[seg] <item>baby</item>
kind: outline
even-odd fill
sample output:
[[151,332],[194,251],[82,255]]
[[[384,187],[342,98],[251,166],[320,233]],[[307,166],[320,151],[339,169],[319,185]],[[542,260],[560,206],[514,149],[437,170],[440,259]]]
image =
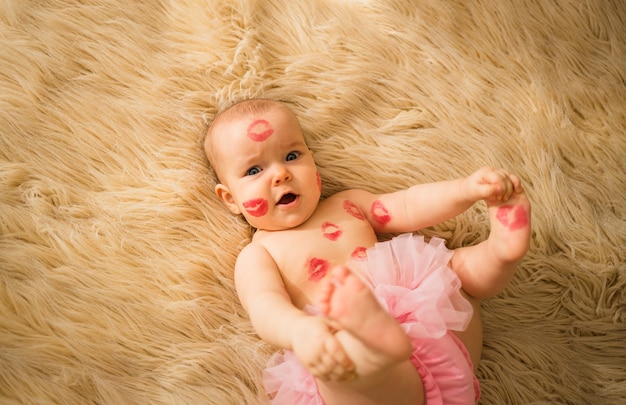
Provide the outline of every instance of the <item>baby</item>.
[[[500,169],[484,168],[463,179],[417,185],[390,194],[375,194],[362,190],[345,190],[320,201],[322,182],[295,114],[281,102],[257,98],[236,104],[217,115],[207,133],[203,149],[219,181],[214,191],[232,213],[241,214],[256,231],[251,242],[238,255],[234,276],[238,295],[259,337],[282,351],[264,373],[265,385],[275,404],[472,404],[479,398],[479,385],[474,373],[480,357],[482,342],[480,300],[500,293],[513,276],[517,263],[528,251],[530,236],[530,205],[517,176]],[[487,202],[491,228],[488,239],[474,246],[449,251],[439,238],[428,241],[409,233],[440,223],[465,211],[480,199]],[[378,233],[406,233],[387,242],[377,243]]]

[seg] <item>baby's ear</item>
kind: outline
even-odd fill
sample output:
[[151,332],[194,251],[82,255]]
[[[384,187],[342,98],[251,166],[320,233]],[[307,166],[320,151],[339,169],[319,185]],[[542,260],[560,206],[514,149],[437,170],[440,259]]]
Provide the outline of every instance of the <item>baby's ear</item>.
[[227,186],[219,183],[215,187],[215,191],[218,197],[226,206],[232,213],[238,215],[242,213],[235,201]]

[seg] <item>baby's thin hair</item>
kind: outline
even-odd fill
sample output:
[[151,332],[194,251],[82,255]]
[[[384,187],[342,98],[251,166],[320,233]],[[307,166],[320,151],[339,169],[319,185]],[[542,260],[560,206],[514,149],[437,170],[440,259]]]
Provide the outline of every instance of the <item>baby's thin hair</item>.
[[265,112],[277,107],[286,107],[282,102],[270,99],[260,98],[255,98],[253,99],[248,99],[236,102],[218,113],[207,129],[207,136],[211,131],[212,127],[214,127],[216,123],[229,120],[250,114],[255,114]]

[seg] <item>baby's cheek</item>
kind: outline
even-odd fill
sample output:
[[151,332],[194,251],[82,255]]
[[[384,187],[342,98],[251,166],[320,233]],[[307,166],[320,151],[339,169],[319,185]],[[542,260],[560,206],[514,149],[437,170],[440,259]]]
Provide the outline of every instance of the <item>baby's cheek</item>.
[[316,174],[316,180],[318,188],[318,189],[321,193],[322,189],[322,184],[321,177],[319,171],[317,171]]
[[262,198],[258,198],[247,201],[242,204],[247,213],[255,217],[260,217],[266,215],[268,211],[269,206],[268,201]]
[[381,225],[385,225],[391,221],[392,217],[389,211],[380,200],[377,200],[372,203],[370,211],[372,217],[374,221]]

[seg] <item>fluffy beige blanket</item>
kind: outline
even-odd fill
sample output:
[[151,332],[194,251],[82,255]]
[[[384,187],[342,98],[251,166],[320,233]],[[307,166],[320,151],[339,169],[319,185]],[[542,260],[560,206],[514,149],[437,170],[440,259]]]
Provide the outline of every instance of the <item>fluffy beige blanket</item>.
[[[200,145],[205,126],[220,108],[244,97],[262,96],[286,101],[297,112],[321,170],[326,195],[352,186],[382,192],[422,182],[462,177],[484,165],[503,166],[521,175],[534,206],[532,248],[506,292],[484,303],[484,356],[478,373],[483,392],[481,404],[626,404],[626,9],[623,1],[315,0],[168,0],[141,2],[122,0],[49,1],[6,0],[0,4],[0,403],[127,404],[262,404],[261,371],[272,349],[259,341],[234,295],[232,265],[250,230],[219,205]],[[463,215],[422,233],[446,237],[450,247],[473,244],[487,237],[490,226],[482,202]]]

